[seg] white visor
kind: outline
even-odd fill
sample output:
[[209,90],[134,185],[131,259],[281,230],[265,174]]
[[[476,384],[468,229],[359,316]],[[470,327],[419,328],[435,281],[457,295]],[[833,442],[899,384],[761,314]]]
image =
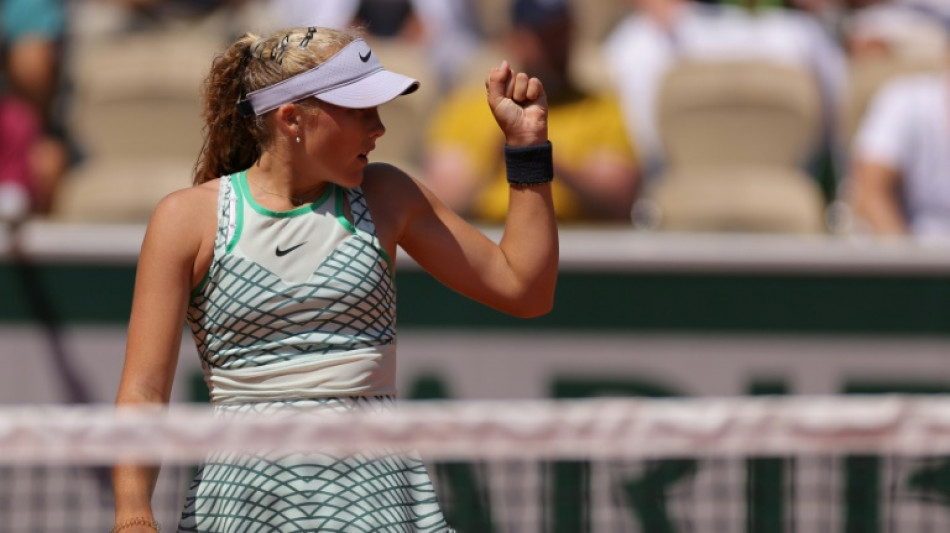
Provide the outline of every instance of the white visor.
[[385,70],[364,39],[356,39],[318,66],[270,86],[249,93],[246,98],[255,115],[262,115],[284,104],[301,100],[312,96],[329,103],[343,107],[356,109],[374,107],[387,102],[401,95],[413,92],[419,87],[419,82],[412,78]]

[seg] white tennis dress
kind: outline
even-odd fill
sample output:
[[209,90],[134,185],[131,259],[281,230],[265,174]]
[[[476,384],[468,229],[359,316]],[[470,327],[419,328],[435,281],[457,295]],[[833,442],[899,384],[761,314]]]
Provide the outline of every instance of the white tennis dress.
[[[223,417],[262,410],[280,415],[304,409],[391,409],[395,392],[395,297],[392,261],[381,248],[361,189],[345,190],[332,184],[318,201],[286,212],[273,212],[257,204],[249,193],[245,171],[220,179],[217,234],[212,264],[205,279],[192,294],[187,316],[202,362],[213,406]],[[313,442],[313,452],[287,456],[213,454],[201,467],[191,485],[179,527],[180,532],[248,533],[263,532],[449,532],[424,465],[417,458],[398,455],[336,457],[319,453],[319,442]],[[344,203],[348,202],[351,219],[346,216]]]

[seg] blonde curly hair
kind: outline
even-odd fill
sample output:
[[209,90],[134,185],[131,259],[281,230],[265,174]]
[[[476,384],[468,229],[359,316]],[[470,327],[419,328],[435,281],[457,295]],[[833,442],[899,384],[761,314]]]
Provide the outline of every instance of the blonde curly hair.
[[269,86],[320,65],[349,43],[360,36],[358,30],[348,31],[313,27],[282,30],[267,37],[246,33],[215,58],[203,85],[204,142],[195,167],[194,184],[198,184],[248,168],[256,161],[270,141],[270,135],[262,116],[244,116],[239,111],[236,103],[251,92]]

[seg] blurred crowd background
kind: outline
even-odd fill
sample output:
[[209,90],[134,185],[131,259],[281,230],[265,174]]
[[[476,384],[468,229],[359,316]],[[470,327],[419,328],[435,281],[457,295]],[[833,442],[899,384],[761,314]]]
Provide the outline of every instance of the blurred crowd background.
[[485,225],[503,221],[506,195],[500,135],[484,100],[484,77],[503,58],[543,79],[550,101],[550,136],[555,146],[556,204],[564,224],[627,226],[641,231],[718,232],[902,236],[926,239],[950,235],[950,0],[217,0],[0,0],[2,51],[0,79],[0,218],[32,217],[64,222],[141,223],[164,193],[189,185],[202,140],[200,87],[215,55],[245,31],[262,34],[288,26],[361,26],[386,67],[421,79],[421,91],[380,108],[387,131],[370,158],[401,165],[467,218]]

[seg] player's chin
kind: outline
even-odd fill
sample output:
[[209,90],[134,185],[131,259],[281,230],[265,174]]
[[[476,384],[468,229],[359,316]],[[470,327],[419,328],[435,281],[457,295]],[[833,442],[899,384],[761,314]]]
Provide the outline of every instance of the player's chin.
[[338,180],[338,184],[346,188],[354,188],[359,186],[363,183],[366,167],[365,163],[339,176]]

